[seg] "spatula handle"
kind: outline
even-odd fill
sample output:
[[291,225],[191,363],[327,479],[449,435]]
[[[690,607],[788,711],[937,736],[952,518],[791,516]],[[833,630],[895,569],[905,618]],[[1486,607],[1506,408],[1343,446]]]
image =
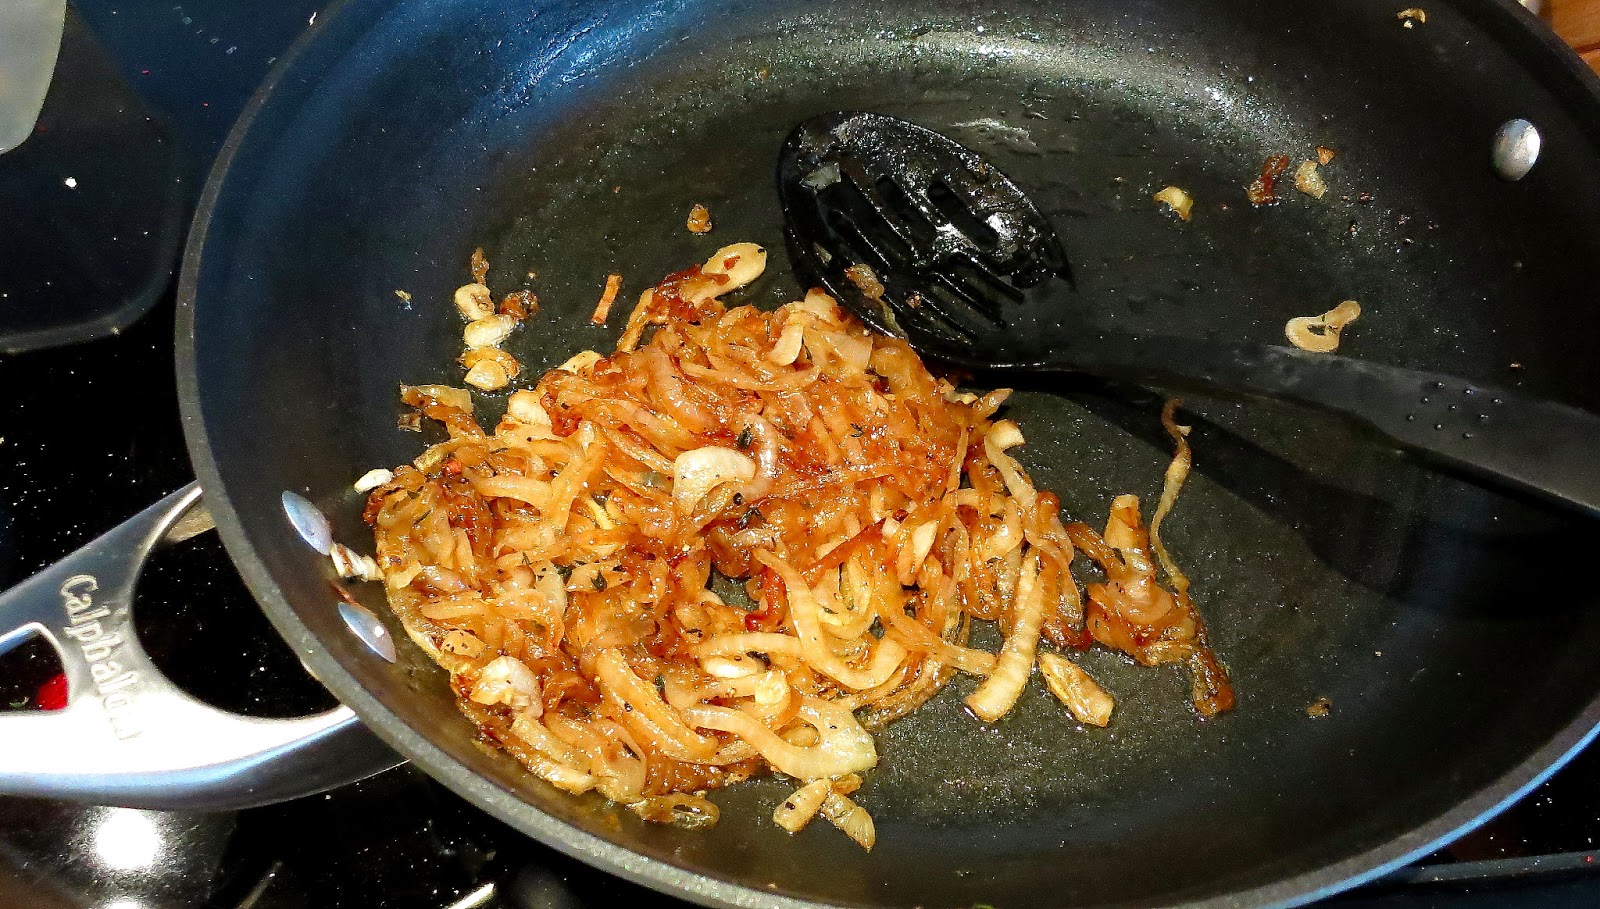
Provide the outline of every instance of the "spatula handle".
[[1600,515],[1600,416],[1555,402],[1446,375],[1379,364],[1355,358],[1263,344],[1221,343],[1189,338],[1108,336],[1075,345],[1041,366],[1140,382],[1192,387],[1200,390],[1285,400],[1345,415],[1382,433],[1405,448],[1443,462]]

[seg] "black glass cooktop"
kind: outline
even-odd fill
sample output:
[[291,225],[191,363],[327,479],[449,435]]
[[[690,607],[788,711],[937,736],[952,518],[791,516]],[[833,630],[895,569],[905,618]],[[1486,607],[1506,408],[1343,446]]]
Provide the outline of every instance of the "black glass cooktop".
[[[319,909],[323,907],[572,907],[628,904],[665,905],[676,902],[588,868],[509,829],[407,765],[327,794],[237,813],[158,812],[0,798],[0,907]],[[0,358],[0,586],[9,586],[192,479],[179,424],[172,361],[172,298],[170,290],[146,317],[121,334],[72,347]],[[238,0],[96,2],[78,6],[78,13],[149,107],[181,141],[180,170],[195,180],[252,87],[309,20],[316,6],[303,1],[261,5]],[[1440,853],[1328,903],[1346,907],[1555,907],[1600,905],[1600,748],[1592,748],[1509,810]],[[275,634],[244,589],[213,534],[161,553],[145,573],[136,610],[146,647],[174,680],[200,698],[243,713],[280,716],[309,712],[333,703]],[[46,645],[29,643],[0,658],[0,710],[48,708],[61,695],[54,656]]]

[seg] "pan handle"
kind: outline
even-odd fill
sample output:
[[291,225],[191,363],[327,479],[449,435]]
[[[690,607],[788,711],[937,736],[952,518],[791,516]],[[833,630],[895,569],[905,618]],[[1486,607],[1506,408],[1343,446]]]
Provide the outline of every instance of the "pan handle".
[[45,636],[60,654],[68,687],[68,704],[61,710],[0,713],[0,793],[142,808],[179,809],[230,809],[250,807],[317,793],[395,766],[403,761],[361,724],[347,706],[309,717],[290,719],[250,718],[214,708],[185,694],[159,672],[137,640],[130,612],[138,574],[153,550],[210,528],[198,484],[191,483],[40,573],[0,595],[0,654],[35,633]]

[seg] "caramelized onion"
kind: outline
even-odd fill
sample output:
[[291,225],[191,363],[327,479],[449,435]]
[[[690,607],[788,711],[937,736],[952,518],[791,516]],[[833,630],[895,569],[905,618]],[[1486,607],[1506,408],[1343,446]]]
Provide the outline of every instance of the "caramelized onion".
[[1161,524],[1173,508],[1191,469],[1192,456],[1187,437],[1191,428],[1176,423],[1176,410],[1181,404],[1181,399],[1170,399],[1164,404],[1161,414],[1161,422],[1175,446],[1175,452],[1164,474],[1162,493],[1151,519],[1149,540],[1170,582],[1179,593],[1187,592],[1189,581],[1170,556],[1161,540],[1159,532]]
[[622,275],[613,274],[608,276],[601,296],[590,319],[591,323],[598,325],[604,325],[609,315],[610,310],[621,288]]
[[1193,198],[1185,191],[1175,186],[1168,186],[1153,195],[1153,200],[1164,204],[1183,221],[1190,221],[1193,202]]
[[724,484],[747,482],[756,476],[757,465],[747,457],[727,448],[708,446],[679,454],[673,464],[673,500],[680,513],[687,514],[715,488]]
[[1318,162],[1311,160],[1304,160],[1296,168],[1293,175],[1293,180],[1296,190],[1319,199],[1323,197],[1327,190],[1326,184],[1318,171]]
[[866,770],[876,766],[878,759],[873,739],[859,724],[848,710],[820,699],[806,698],[800,705],[797,717],[817,731],[818,739],[815,744],[803,747],[791,744],[752,717],[725,707],[703,706],[684,710],[684,716],[699,727],[734,733],[754,746],[761,756],[777,770],[798,779],[813,780]]
[[1273,205],[1279,201],[1276,192],[1276,182],[1287,169],[1289,162],[1288,156],[1279,154],[1271,156],[1265,161],[1259,176],[1246,187],[1246,198],[1255,206]]
[[1361,310],[1359,303],[1353,300],[1345,300],[1332,310],[1315,317],[1296,317],[1287,323],[1285,330],[1288,340],[1298,348],[1313,352],[1332,352],[1338,348],[1342,329],[1359,317]]
[[608,650],[601,653],[596,662],[596,679],[602,691],[622,704],[628,719],[647,726],[646,736],[652,739],[670,756],[680,760],[693,761],[709,757],[716,749],[717,741],[695,734],[659,696],[654,687],[640,679],[632,672],[619,650]]
[[[697,828],[717,819],[703,792],[772,771],[806,782],[773,816],[787,830],[820,813],[866,849],[875,843],[874,821],[852,797],[879,756],[870,733],[928,702],[960,671],[984,678],[967,703],[985,722],[999,720],[1024,693],[1042,633],[1057,647],[1102,643],[1146,665],[1183,664],[1191,673],[1192,702],[1203,716],[1230,707],[1234,694],[1158,533],[1189,462],[1182,439],[1150,535],[1143,531],[1136,498],[1118,498],[1103,538],[1084,524],[1062,525],[1059,498],[1037,489],[1010,451],[1025,442],[1020,428],[997,415],[1009,392],[968,393],[933,375],[904,340],[874,335],[819,290],[770,313],[727,301],[764,272],[766,252],[754,244],[734,244],[642,293],[614,352],[582,351],[507,399],[505,415],[486,433],[465,389],[426,385],[402,389],[402,401],[444,426],[449,436],[414,461],[362,481],[386,594],[411,640],[449,672],[462,712],[535,775],[571,792],[595,791],[653,821]],[[1079,548],[1106,572],[1084,603],[1069,567]],[[998,621],[1005,643],[998,654],[967,646],[974,618]],[[1047,654],[1039,658],[1054,688],[1070,673]],[[743,590],[708,589],[718,575],[743,582]],[[476,365],[503,361],[486,347],[470,356]],[[479,319],[482,290],[461,295]],[[1159,586],[1157,557],[1174,589]]]
[[820,813],[865,850],[870,851],[875,844],[876,835],[874,822],[868,813],[848,797],[834,790],[825,797]]
[[784,800],[774,811],[773,820],[777,825],[791,834],[799,832],[815,817],[824,802],[833,793],[832,780],[820,779],[805,784]]
[[891,676],[907,651],[890,638],[879,639],[872,647],[872,658],[864,668],[856,668],[837,655],[822,626],[819,603],[815,591],[807,587],[802,577],[793,568],[773,554],[764,551],[756,553],[757,559],[780,576],[785,584],[790,616],[800,640],[803,655],[809,665],[852,689],[860,690],[879,686]]
[[708,209],[702,204],[697,203],[693,206],[687,219],[687,229],[691,232],[697,234],[704,234],[710,232],[712,225]]
[[1115,704],[1114,699],[1083,669],[1065,657],[1050,653],[1040,653],[1039,667],[1049,689],[1069,710],[1079,722],[1100,727],[1108,726]]
[[983,684],[966,699],[965,703],[971,711],[986,722],[994,722],[1010,710],[1022,692],[1032,668],[1043,615],[1043,606],[1038,583],[1039,565],[1036,553],[1024,560],[1017,586],[1012,632],[1007,637],[993,670]]

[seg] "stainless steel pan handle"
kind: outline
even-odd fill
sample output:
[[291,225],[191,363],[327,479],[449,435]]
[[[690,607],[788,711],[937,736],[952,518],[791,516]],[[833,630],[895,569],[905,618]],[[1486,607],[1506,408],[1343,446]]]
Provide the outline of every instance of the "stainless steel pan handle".
[[34,633],[44,635],[61,655],[69,692],[67,705],[61,710],[0,714],[0,794],[37,796],[141,808],[184,809],[242,808],[312,794],[368,776],[403,761],[367,730],[347,707],[295,720],[249,718],[211,707],[182,692],[155,667],[135,636],[131,613],[132,595],[143,564],[160,545],[194,536],[202,492],[192,483],[0,596],[0,654]]

